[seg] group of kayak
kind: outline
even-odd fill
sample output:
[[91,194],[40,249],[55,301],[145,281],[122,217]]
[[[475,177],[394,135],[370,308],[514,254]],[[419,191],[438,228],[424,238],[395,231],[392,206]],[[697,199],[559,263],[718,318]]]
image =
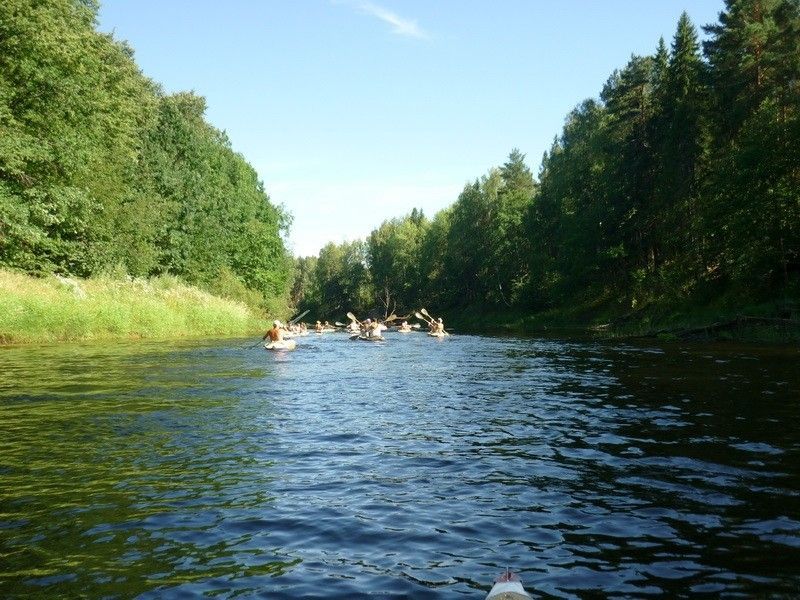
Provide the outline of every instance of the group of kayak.
[[[296,348],[298,342],[293,338],[313,334],[323,334],[343,330],[350,333],[350,339],[374,342],[381,342],[386,340],[381,333],[388,330],[391,323],[401,320],[394,314],[382,320],[368,318],[362,322],[352,313],[348,312],[349,324],[337,322],[333,326],[327,321],[322,322],[318,320],[314,326],[310,328],[304,323],[291,322],[285,325],[278,320],[273,321],[273,326],[264,334],[265,348],[269,350],[292,350]],[[413,314],[428,325],[428,336],[442,338],[450,335],[444,328],[443,318],[434,319],[424,308]],[[404,320],[398,324],[392,326],[397,333],[409,333],[422,328],[419,323],[411,324]]]

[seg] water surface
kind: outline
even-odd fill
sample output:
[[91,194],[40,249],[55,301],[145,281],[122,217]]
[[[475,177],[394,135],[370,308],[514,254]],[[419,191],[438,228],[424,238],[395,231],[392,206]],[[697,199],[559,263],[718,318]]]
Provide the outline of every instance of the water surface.
[[699,345],[642,346],[466,336],[442,340],[389,333],[387,344],[352,342],[340,334],[304,337],[295,353],[271,354],[249,346],[250,340],[0,348],[0,598],[104,597],[177,598],[196,596],[286,598],[483,598],[493,578],[509,565],[535,596],[560,598],[722,595],[733,597],[799,593],[800,573],[800,354],[797,349]]

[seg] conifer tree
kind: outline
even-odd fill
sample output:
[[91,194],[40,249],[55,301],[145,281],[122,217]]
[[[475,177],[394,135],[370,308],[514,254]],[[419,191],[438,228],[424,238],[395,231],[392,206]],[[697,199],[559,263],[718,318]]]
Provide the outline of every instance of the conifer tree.
[[707,221],[718,224],[713,247],[714,268],[723,283],[756,296],[780,289],[785,292],[797,284],[797,273],[800,269],[800,125],[800,91],[796,82],[800,79],[800,4],[795,0],[729,0],[718,24],[706,28],[711,37],[704,47],[712,68],[717,133],[706,214]]
[[691,280],[702,266],[707,233],[701,225],[698,210],[700,187],[707,161],[708,135],[708,92],[705,69],[700,54],[696,31],[687,14],[683,12],[678,23],[663,84],[662,113],[660,123],[660,178],[657,184],[665,227],[664,234],[665,260],[669,261],[670,286],[674,290],[685,286],[686,280]]

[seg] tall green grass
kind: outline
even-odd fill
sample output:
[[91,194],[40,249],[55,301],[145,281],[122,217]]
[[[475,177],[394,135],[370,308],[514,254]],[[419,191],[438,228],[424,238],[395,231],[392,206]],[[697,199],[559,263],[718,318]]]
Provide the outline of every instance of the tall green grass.
[[147,280],[102,278],[92,279],[36,278],[0,269],[0,343],[13,343],[98,339],[109,339],[127,337],[155,338],[247,335],[263,329],[264,321],[259,319],[251,308],[242,303],[217,297],[185,284],[173,277],[161,277]]

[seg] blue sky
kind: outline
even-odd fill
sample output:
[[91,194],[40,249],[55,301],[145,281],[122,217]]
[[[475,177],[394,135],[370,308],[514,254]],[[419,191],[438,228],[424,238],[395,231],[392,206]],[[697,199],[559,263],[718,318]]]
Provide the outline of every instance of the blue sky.
[[316,254],[325,243],[365,237],[385,219],[401,216],[418,206],[429,216],[454,202],[464,185],[504,162],[512,148],[520,148],[536,173],[543,153],[561,131],[566,114],[583,99],[597,96],[613,69],[623,67],[632,54],[652,54],[661,35],[670,44],[680,13],[685,10],[698,28],[716,20],[724,0],[569,0],[421,1],[375,0],[102,0],[99,28],[129,42],[144,73],[161,84],[166,92],[192,90],[208,99],[207,120],[228,134],[234,147],[256,168],[273,202],[283,205],[295,218],[287,242],[296,255]]

